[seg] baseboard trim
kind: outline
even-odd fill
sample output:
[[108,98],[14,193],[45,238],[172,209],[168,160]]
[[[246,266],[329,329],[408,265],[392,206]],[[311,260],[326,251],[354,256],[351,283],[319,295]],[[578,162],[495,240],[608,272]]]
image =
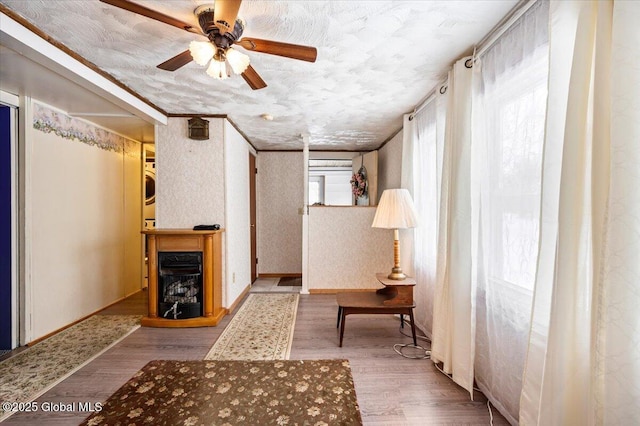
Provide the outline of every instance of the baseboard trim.
[[242,292],[231,305],[227,308],[225,308],[226,313],[224,314],[229,314],[235,311],[238,306],[241,302],[246,296],[249,292],[251,288],[251,286],[249,283]]
[[294,278],[298,277],[302,277],[302,273],[262,273],[258,275],[258,278],[267,278],[286,277],[294,277]]
[[366,289],[360,288],[350,288],[328,289],[323,289],[316,288],[312,289],[308,289],[310,294],[334,294],[346,292],[374,292],[378,289],[374,288],[370,288]]
[[140,289],[118,299],[102,308],[99,309],[63,327],[53,331],[45,335],[31,341],[26,344],[27,347],[34,345],[46,339],[67,329],[87,319],[116,304],[133,295],[148,289],[145,287]]

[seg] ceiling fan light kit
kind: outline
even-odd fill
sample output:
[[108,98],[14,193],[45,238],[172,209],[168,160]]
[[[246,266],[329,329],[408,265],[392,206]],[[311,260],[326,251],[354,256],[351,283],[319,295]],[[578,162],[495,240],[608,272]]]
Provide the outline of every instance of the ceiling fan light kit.
[[191,33],[199,34],[207,37],[210,41],[204,42],[193,41],[189,44],[189,49],[160,64],[158,68],[168,71],[174,71],[193,61],[202,66],[209,64],[206,73],[216,79],[228,79],[227,63],[235,73],[240,74],[250,87],[254,90],[262,89],[267,86],[265,82],[250,64],[250,57],[232,48],[236,44],[249,51],[268,54],[311,62],[315,62],[317,55],[317,49],[313,47],[245,37],[240,40],[245,28],[245,22],[237,16],[242,0],[218,0],[213,4],[207,4],[197,7],[194,11],[200,26],[201,32],[189,24],[127,0],[99,0],[105,3],[182,29]]
[[206,66],[213,57],[215,53],[215,48],[212,44],[208,42],[196,41],[192,41],[189,46],[189,50],[193,59],[198,65],[202,66]]
[[209,66],[206,71],[208,75],[216,79],[223,80],[229,77],[229,75],[226,69],[226,64],[224,61],[212,60]]
[[247,68],[250,62],[250,58],[246,55],[230,47],[226,52],[226,58],[234,73],[239,75],[243,73]]

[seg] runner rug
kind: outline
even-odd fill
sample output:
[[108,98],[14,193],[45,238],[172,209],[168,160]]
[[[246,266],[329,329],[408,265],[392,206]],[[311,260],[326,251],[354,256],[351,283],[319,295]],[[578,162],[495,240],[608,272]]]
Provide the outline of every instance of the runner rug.
[[[141,316],[129,315],[95,315],[34,345],[7,359],[0,362],[0,402],[16,403],[32,401],[98,356],[139,327]],[[6,412],[0,407],[0,421],[14,413]]]
[[289,358],[293,337],[299,294],[267,293],[256,294],[249,294],[249,296],[204,358],[206,360],[283,360]]
[[151,361],[107,400],[101,412],[93,413],[81,425],[192,425],[361,425],[362,421],[357,402],[351,371],[347,360],[332,360],[300,361],[285,360],[281,361]]

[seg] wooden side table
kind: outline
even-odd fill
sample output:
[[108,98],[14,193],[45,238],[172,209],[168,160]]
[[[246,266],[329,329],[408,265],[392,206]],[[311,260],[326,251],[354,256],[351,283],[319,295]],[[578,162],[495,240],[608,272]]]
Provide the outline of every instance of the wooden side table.
[[414,345],[417,345],[416,335],[413,311],[415,304],[413,300],[413,288],[416,283],[415,279],[408,277],[403,280],[394,280],[387,278],[387,273],[377,273],[376,278],[385,287],[374,292],[350,292],[338,293],[336,298],[338,306],[338,319],[337,323],[340,328],[340,337],[339,346],[342,346],[346,316],[350,314],[392,314],[409,315]]

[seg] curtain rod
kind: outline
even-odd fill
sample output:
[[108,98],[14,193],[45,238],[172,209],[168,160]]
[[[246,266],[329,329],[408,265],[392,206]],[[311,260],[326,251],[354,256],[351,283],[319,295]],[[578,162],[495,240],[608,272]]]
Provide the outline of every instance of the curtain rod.
[[[435,87],[414,109],[412,113],[411,113],[409,117],[409,121],[412,121],[415,115],[425,107],[436,98],[437,94]],[[447,88],[446,81],[444,81],[438,84],[442,84],[438,90],[440,94],[446,93]]]
[[[494,45],[499,38],[521,17],[535,4],[540,0],[520,0],[513,9],[494,26],[491,31],[481,39],[474,49],[474,58],[466,61],[467,68],[471,68],[475,59],[485,53],[490,47]],[[409,120],[413,120],[414,116],[436,98],[436,89],[433,89],[414,109],[410,115]],[[441,83],[439,91],[440,95],[446,93],[447,88],[446,81]]]
[[477,43],[474,56],[478,57],[485,53],[489,48],[493,46],[500,37],[520,18],[534,5],[541,0],[520,0],[518,4],[506,15],[499,22],[486,36]]

